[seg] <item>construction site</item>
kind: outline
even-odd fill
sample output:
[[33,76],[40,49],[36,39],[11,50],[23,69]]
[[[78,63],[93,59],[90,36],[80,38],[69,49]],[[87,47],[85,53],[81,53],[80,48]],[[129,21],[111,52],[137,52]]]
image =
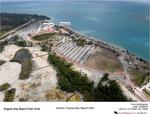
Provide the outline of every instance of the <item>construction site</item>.
[[[6,63],[1,66],[1,74],[3,74],[9,79],[5,79],[1,82],[7,82],[17,89],[19,97],[14,100],[19,101],[19,100],[26,101],[55,101],[59,100],[64,101],[68,100],[67,98],[75,94],[78,98],[77,101],[82,101],[82,96],[78,93],[74,92],[74,94],[70,94],[68,93],[66,98],[64,95],[65,92],[60,91],[56,91],[58,86],[58,82],[56,74],[56,71],[48,61],[47,59],[50,52],[57,55],[61,59],[73,65],[72,69],[81,72],[82,75],[86,75],[89,80],[94,82],[94,87],[97,87],[100,80],[107,72],[110,78],[115,80],[119,83],[122,88],[123,92],[125,92],[126,96],[131,98],[136,101],[145,101],[149,100],[149,96],[145,96],[144,93],[149,91],[149,83],[145,75],[146,81],[140,86],[142,87],[137,86],[136,82],[131,81],[132,76],[127,72],[133,70],[133,66],[135,68],[140,65],[140,68],[147,67],[147,62],[140,61],[134,57],[132,57],[123,49],[115,47],[111,44],[98,40],[75,31],[69,28],[68,25],[64,25],[67,23],[60,23],[60,26],[53,23],[45,21],[36,21],[38,22],[31,23],[27,26],[23,28],[8,36],[1,41],[2,43],[6,41],[11,43],[5,45],[8,45],[0,55],[0,59],[5,61]],[[24,46],[27,50],[28,49],[32,56],[31,60],[32,62],[32,70],[25,83],[22,83],[20,80],[18,81],[19,74],[22,69],[20,63],[18,66],[16,62],[9,62],[15,54],[22,46],[17,46],[12,38],[16,36],[16,35],[20,37],[19,41],[25,42],[29,42],[32,44]],[[14,68],[20,68],[13,74],[7,76],[8,71],[5,67],[9,67],[14,66]],[[38,89],[33,93],[30,87],[36,88]],[[15,77],[16,81],[12,81],[9,77]],[[53,97],[55,95],[60,95],[59,99]],[[20,95],[19,92],[23,92],[24,95]],[[140,63],[135,65],[134,61]],[[28,82],[31,81],[36,81],[36,83]],[[45,97],[40,98],[39,94],[43,96]],[[129,59],[129,61],[126,60],[127,55]],[[42,87],[45,87],[44,90],[41,91]],[[5,95],[1,93],[1,97]],[[10,72],[13,71],[10,67]],[[53,95],[50,94],[51,92],[55,94]],[[17,84],[15,83],[17,80]],[[1,98],[2,102],[3,98]],[[47,86],[44,85],[47,84]]]

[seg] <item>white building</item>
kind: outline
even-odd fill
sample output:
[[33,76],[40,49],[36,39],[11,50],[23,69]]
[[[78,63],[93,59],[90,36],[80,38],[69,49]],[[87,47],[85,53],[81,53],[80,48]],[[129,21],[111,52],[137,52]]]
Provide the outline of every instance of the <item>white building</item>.
[[41,23],[43,24],[39,27],[42,29],[47,30],[45,31],[52,29],[53,26],[54,28],[54,23]]
[[62,26],[70,26],[71,24],[71,22],[59,22],[59,25]]

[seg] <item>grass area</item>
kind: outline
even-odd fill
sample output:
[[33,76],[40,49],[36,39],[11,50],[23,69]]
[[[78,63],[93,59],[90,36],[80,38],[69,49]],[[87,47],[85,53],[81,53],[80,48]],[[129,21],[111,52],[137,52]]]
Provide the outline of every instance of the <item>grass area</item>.
[[136,85],[141,86],[149,82],[150,82],[150,75],[148,75],[148,74],[141,71],[140,70],[132,69],[133,70],[129,70],[129,72],[132,77],[131,79]]
[[85,43],[86,45],[86,40],[84,39],[79,39],[75,40],[75,41],[78,46],[80,46],[84,47]]
[[9,30],[5,29],[0,28],[0,36],[1,36],[8,32],[8,31]]
[[54,32],[52,33],[47,33],[35,36],[32,38],[34,40],[41,41],[49,39],[51,39],[49,38],[53,36],[57,34]]
[[[128,99],[124,95],[120,87],[115,80],[110,80],[107,78],[108,74],[105,74],[104,76],[99,83],[98,87],[94,88],[93,85],[94,83],[88,79],[86,75],[82,75],[80,72],[76,71],[75,71],[70,67],[72,66],[54,54],[49,53],[49,55],[48,59],[51,64],[55,67],[57,71],[58,83],[60,87],[61,90],[68,92],[80,92],[80,94],[82,94],[84,102],[85,101],[128,101]],[[103,85],[104,83],[102,82],[107,82],[107,84]]]
[[117,71],[123,71],[123,69],[122,65],[118,59],[113,54],[108,51],[106,51],[102,49],[96,49],[97,51],[90,57],[89,61],[86,62],[86,63],[89,67],[94,68],[100,70],[111,72],[113,73]]
[[44,97],[45,95],[46,101],[47,101],[56,100],[54,99],[59,100],[65,100],[66,96],[64,92],[59,89],[51,89],[47,91],[46,90]]
[[19,78],[23,80],[23,79],[27,79],[29,76],[32,69],[32,66],[31,55],[28,49],[25,49],[23,48],[18,51],[16,53],[14,57],[11,61],[15,62],[19,62],[22,66],[21,73],[20,72],[20,77]]
[[66,101],[69,102],[69,101],[74,102],[80,102],[81,100],[81,98],[79,94],[75,93],[74,94],[67,98]]
[[6,102],[10,102],[14,101],[14,100],[16,89],[14,88],[11,89],[6,91],[5,94],[4,101]]
[[6,90],[10,88],[10,84],[6,83],[4,83],[4,84],[0,86],[0,91],[2,91]]

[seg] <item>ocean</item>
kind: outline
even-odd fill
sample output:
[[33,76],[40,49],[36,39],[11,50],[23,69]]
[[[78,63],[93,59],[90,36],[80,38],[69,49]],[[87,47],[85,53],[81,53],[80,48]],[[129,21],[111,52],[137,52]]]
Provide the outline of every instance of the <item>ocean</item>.
[[71,22],[71,27],[76,30],[84,34],[89,35],[113,44],[127,49],[138,56],[143,58],[147,60],[150,60],[150,53],[149,48],[150,50],[149,29],[149,20],[150,22],[149,13],[149,4],[134,2],[118,2],[90,1],[55,1],[48,2],[43,1],[44,2],[2,2],[1,4],[1,8],[0,12],[21,13],[38,14],[45,15],[51,17],[52,21],[56,23],[60,22],[61,21],[67,21]]

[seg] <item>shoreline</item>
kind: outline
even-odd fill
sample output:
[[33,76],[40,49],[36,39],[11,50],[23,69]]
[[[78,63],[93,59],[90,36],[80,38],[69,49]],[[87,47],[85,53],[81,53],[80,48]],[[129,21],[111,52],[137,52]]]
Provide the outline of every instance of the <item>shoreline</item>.
[[[101,42],[109,45],[113,47],[114,49],[123,50],[127,52],[134,57],[140,59],[149,63],[150,63],[150,53],[148,54],[148,58],[144,57],[145,56],[140,56],[136,53],[133,52],[128,48],[129,47],[125,48],[122,46],[115,43],[114,43],[107,41],[104,40],[99,37],[94,37],[96,36],[89,35],[85,33],[81,32],[70,26],[62,26],[63,28],[67,28],[67,29],[72,31],[74,33],[78,34],[80,36],[86,37],[85,38],[93,41],[94,39],[95,42],[99,41],[97,42]],[[54,23],[56,26],[60,26],[61,27],[61,25],[59,25],[58,21],[56,24],[54,21]],[[51,20],[47,20],[48,22],[52,22],[53,23],[53,21]]]
[[[84,34],[72,28],[69,27],[59,26],[69,30],[70,31],[74,33],[79,35],[80,36],[84,36],[82,37],[93,42],[98,43],[96,42],[100,43],[99,42],[103,44],[107,45],[116,50],[122,53],[125,53],[126,55],[130,55],[131,57],[136,59],[140,61],[141,58],[142,62],[145,61],[143,62],[150,63],[150,60],[144,59],[146,58],[141,57],[127,49],[112,43],[107,42],[101,39],[98,39],[98,38],[87,35]],[[58,26],[60,25],[55,25]]]
[[[66,30],[70,33],[72,33],[78,36],[81,36],[83,40],[84,39],[88,40],[95,44],[100,46],[101,48],[101,46],[106,49],[108,49],[114,53],[114,54],[116,53],[117,55],[122,54],[124,54],[130,56],[131,59],[141,61],[139,62],[148,63],[149,65],[150,61],[150,60],[148,60],[135,54],[136,53],[133,53],[129,50],[127,49],[112,43],[107,42],[101,39],[99,39],[95,37],[93,37],[89,35],[85,35],[85,34],[78,31],[70,27],[65,26],[61,26],[58,24],[54,24],[55,27],[57,27],[57,26],[62,28]],[[2,41],[5,39],[0,39],[0,41]],[[47,20],[42,20],[45,21],[50,22]],[[8,35],[9,31],[8,33],[5,34]],[[31,23],[33,23],[32,20]]]
[[119,49],[126,50],[126,49],[116,44],[115,44],[108,42],[104,41],[106,40],[99,39],[96,37],[92,37],[94,36],[87,35],[76,30],[75,30],[72,28],[66,27],[69,29],[75,32],[76,33],[80,34],[78,35],[84,35],[82,36],[87,37],[87,39],[93,40],[105,43],[106,44],[108,44],[114,47],[115,48]]

